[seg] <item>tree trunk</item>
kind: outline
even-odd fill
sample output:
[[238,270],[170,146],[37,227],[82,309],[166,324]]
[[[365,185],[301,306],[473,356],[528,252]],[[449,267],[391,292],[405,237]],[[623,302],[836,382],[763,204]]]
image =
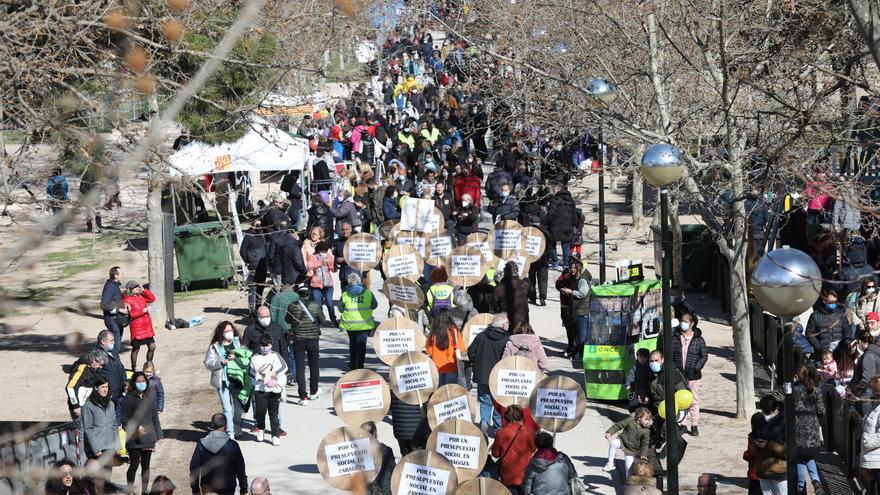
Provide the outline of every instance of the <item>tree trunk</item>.
[[684,284],[683,276],[682,243],[682,235],[680,219],[678,214],[679,206],[679,200],[673,199],[670,203],[670,227],[672,231],[672,240],[673,260],[672,258],[673,275],[672,279],[676,285],[683,286]]
[[[164,231],[163,224],[162,201],[163,182],[158,163],[151,160],[150,167],[150,179],[148,185],[147,219],[148,231],[148,276],[150,283],[150,288],[156,298],[154,305],[155,311],[152,316],[153,321],[163,325],[168,321],[168,308],[166,308],[166,290],[164,249],[163,240]],[[158,99],[154,92],[149,99],[150,120],[158,119]]]
[[880,68],[880,12],[875,0],[848,0],[855,19],[863,38],[866,42],[877,67]]
[[[639,167],[633,167],[632,172],[632,192],[631,215],[633,228],[640,229],[644,221],[644,206],[643,202],[644,188],[643,177]],[[637,156],[641,155],[643,147],[639,146],[637,149]]]
[[733,332],[736,376],[736,402],[737,406],[736,417],[740,419],[749,419],[754,412],[755,396],[754,377],[750,333],[748,300],[746,276],[746,251],[744,243],[740,243],[740,247],[732,251],[729,261],[731,284],[731,316],[730,320]]

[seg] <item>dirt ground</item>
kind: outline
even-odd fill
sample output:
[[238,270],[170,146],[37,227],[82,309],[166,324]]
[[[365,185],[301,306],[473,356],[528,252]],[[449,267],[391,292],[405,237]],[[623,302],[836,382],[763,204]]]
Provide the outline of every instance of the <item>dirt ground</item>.
[[[48,239],[37,249],[31,251],[0,277],[0,292],[3,296],[0,372],[0,396],[10,398],[0,402],[0,421],[26,420],[62,421],[68,419],[63,389],[67,375],[61,369],[74,361],[83,350],[89,348],[103,326],[98,305],[102,286],[110,266],[122,266],[127,278],[147,282],[146,245],[144,219],[145,191],[137,180],[123,186],[123,208],[105,216],[108,227],[102,235],[84,234],[81,223],[71,225],[64,236]],[[219,407],[215,392],[210,388],[202,360],[212,329],[221,320],[230,319],[242,325],[242,308],[247,307],[242,293],[236,290],[213,290],[176,294],[176,315],[185,319],[202,313],[207,318],[205,325],[172,331],[156,326],[158,348],[155,361],[165,385],[167,406],[160,418],[167,437],[158,448],[153,460],[153,476],[163,473],[181,487],[187,486],[188,464],[195,442],[204,434],[207,420]],[[746,465],[741,459],[748,421],[734,419],[735,375],[730,327],[721,319],[718,303],[697,294],[690,294],[705,322],[701,324],[711,352],[702,383],[702,437],[690,438],[680,477],[684,493],[695,492],[697,477],[704,472],[716,473],[722,493],[744,493]],[[606,493],[613,480],[599,470],[605,448],[599,431],[622,417],[621,404],[590,402],[590,438],[570,439],[591,493]],[[609,250],[609,267],[615,260],[641,258],[647,266],[653,266],[653,245],[648,240],[646,229],[635,231],[628,226],[629,217],[622,207],[623,189],[607,194],[611,206],[608,213],[608,242],[619,245],[617,250]],[[584,251],[595,264],[596,213],[591,209],[596,200],[595,192],[579,201],[587,217]],[[0,223],[0,251],[25,235],[29,221],[15,224]],[[553,327],[553,341],[546,342],[548,349],[560,348],[556,308],[553,317],[539,320]],[[304,464],[314,463],[314,446],[306,446],[304,454],[284,448],[285,455],[302,457]],[[316,477],[316,470],[307,469],[301,474],[286,472],[292,481]],[[549,304],[558,304],[551,271]],[[124,469],[116,468],[113,480],[124,481]],[[128,366],[128,345],[123,346],[122,361]],[[596,177],[586,181],[595,191]],[[46,213],[30,212],[34,219]],[[83,339],[77,348],[77,336]],[[562,371],[577,374],[577,370]]]

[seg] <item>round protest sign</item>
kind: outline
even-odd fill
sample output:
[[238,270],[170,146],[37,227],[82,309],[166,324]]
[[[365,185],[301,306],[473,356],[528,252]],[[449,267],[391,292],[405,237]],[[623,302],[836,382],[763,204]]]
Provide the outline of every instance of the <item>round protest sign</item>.
[[523,249],[526,253],[527,258],[530,262],[534,262],[543,256],[547,246],[547,241],[542,231],[536,227],[531,226],[523,228]]
[[485,261],[491,266],[496,262],[496,257],[492,249],[487,233],[476,232],[468,235],[466,238],[465,246],[478,249],[483,255]]
[[437,387],[438,379],[438,371],[431,358],[420,351],[411,351],[399,355],[389,367],[389,375],[391,386],[395,394],[400,400],[413,405],[421,405],[426,402]]
[[438,425],[449,419],[461,419],[466,421],[475,422],[477,413],[476,404],[474,399],[465,388],[457,384],[449,384],[439,387],[433,394],[428,402],[427,413],[428,424],[432,430]]
[[455,246],[454,238],[452,236],[443,234],[439,230],[433,232],[429,235],[428,254],[425,260],[428,264],[436,267],[441,266],[445,266],[449,270],[449,257]]
[[452,463],[442,455],[434,451],[426,450],[416,450],[401,458],[392,473],[391,482],[392,493],[396,495],[451,495],[455,490],[458,484],[456,470]]
[[521,250],[512,252],[510,256],[503,258],[498,258],[496,269],[498,273],[504,273],[504,269],[508,262],[515,262],[517,269],[517,276],[524,279],[527,278],[531,263],[528,258],[527,253],[523,250]]
[[423,260],[414,247],[407,245],[397,245],[391,247],[385,254],[382,263],[384,273],[386,277],[401,277],[406,278],[414,282],[422,275],[423,267]]
[[391,277],[385,280],[383,291],[389,301],[389,305],[394,306],[398,306],[410,310],[416,310],[422,307],[425,297],[421,287],[416,283],[409,279],[400,277]]
[[428,245],[428,240],[425,234],[417,231],[400,231],[395,238],[394,244],[399,245],[408,245],[413,247],[420,255],[423,259],[430,253]]
[[373,348],[378,358],[386,364],[392,365],[397,357],[404,353],[423,350],[425,345],[425,337],[420,327],[410,319],[403,317],[392,317],[380,323],[372,337]]
[[367,484],[373,481],[381,468],[382,457],[378,442],[375,437],[358,427],[342,427],[333,430],[325,436],[317,450],[317,465],[321,475],[326,482],[336,489],[350,491],[361,483]]
[[336,414],[345,424],[358,428],[365,422],[370,421],[380,422],[388,412],[390,405],[390,390],[387,383],[378,373],[369,370],[362,369],[351,371],[340,377],[333,390],[332,401]]
[[569,377],[559,375],[545,378],[535,386],[529,401],[529,405],[533,418],[540,427],[551,432],[564,432],[573,429],[580,421],[584,414],[586,406],[586,400],[584,391],[581,385]]
[[493,252],[497,256],[503,258],[508,258],[523,248],[523,230],[521,225],[517,222],[513,220],[503,220],[496,223],[489,233],[488,240],[491,243]]
[[378,231],[382,238],[388,240],[393,240],[392,230],[398,225],[400,221],[395,219],[384,222],[378,226]]
[[481,313],[470,318],[465,324],[462,333],[464,341],[468,347],[479,334],[483,332],[491,323],[495,315],[490,313]]
[[481,477],[466,481],[459,486],[454,495],[511,495],[511,492],[500,482],[491,478]]
[[488,263],[484,258],[480,250],[474,247],[460,246],[453,249],[449,257],[449,278],[452,284],[463,287],[468,287],[479,283],[482,279],[488,267]]
[[367,271],[371,270],[381,261],[382,253],[382,248],[380,243],[373,235],[365,233],[353,234],[346,242],[343,251],[343,256],[349,266],[359,271]]
[[479,475],[486,461],[488,448],[486,440],[479,428],[469,420],[449,419],[433,429],[428,439],[426,449],[438,452],[449,460],[455,467],[457,476],[460,481],[474,478]]
[[524,407],[528,407],[533,388],[543,378],[543,374],[538,368],[534,361],[524,356],[508,356],[497,363],[491,372],[489,385],[491,394],[495,401],[505,407],[515,404]]

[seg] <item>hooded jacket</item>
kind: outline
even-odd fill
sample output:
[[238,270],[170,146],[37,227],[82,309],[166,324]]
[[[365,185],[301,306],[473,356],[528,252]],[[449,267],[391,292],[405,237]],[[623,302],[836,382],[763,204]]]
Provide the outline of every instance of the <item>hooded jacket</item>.
[[853,376],[850,382],[850,387],[855,395],[861,397],[865,397],[869,382],[871,378],[880,374],[880,345],[871,342],[868,346],[865,352],[860,358],[854,370]]
[[831,343],[842,339],[849,324],[846,314],[846,306],[838,302],[835,310],[829,310],[821,300],[813,306],[813,312],[810,316],[805,329],[805,336],[815,352],[821,352],[821,350],[830,350]]
[[343,223],[347,223],[354,227],[360,226],[361,222],[357,208],[353,200],[349,197],[338,203],[335,207],[331,207],[331,212],[335,219],[335,232],[341,235]]
[[132,340],[142,340],[154,337],[155,333],[150,314],[148,310],[148,305],[156,300],[155,296],[147,289],[143,289],[142,294],[127,294],[123,296],[124,302],[130,304],[130,309],[129,314],[131,319],[130,328]]
[[525,495],[569,495],[569,481],[578,476],[575,468],[568,455],[551,448],[538,450],[534,455],[527,466],[520,490]]
[[468,347],[468,357],[473,369],[473,381],[479,384],[488,385],[490,376],[492,369],[502,357],[506,345],[509,338],[509,334],[501,328],[494,326],[489,326],[484,332],[480,333]]
[[278,352],[287,362],[289,353],[287,341],[281,329],[273,320],[267,327],[263,327],[259,322],[252,322],[246,329],[243,336],[241,344],[250,350],[254,353],[259,353],[260,349],[260,340],[263,334],[268,334],[272,340],[272,347],[273,351]]
[[108,397],[106,406],[101,405],[93,398],[88,399],[82,409],[81,414],[87,453],[91,455],[108,450],[114,453],[120,449],[119,435],[117,431],[115,405]]
[[[694,330],[688,350],[687,356],[684,363],[682,363],[682,344],[681,340],[683,333],[680,328],[676,328],[673,332],[673,338],[672,342],[673,352],[673,362],[684,374],[686,380],[698,380],[702,378],[701,371],[707,362],[708,356],[707,346],[705,341],[699,328],[694,328]],[[663,350],[665,344],[662,332],[658,340],[658,345],[657,349]]]
[[524,352],[528,358],[535,362],[539,369],[545,371],[548,366],[546,353],[538,335],[532,334],[518,334],[516,335],[511,335],[508,340],[502,357],[514,356],[519,352]]
[[[190,485],[193,493],[201,493],[211,491],[219,494],[248,493],[248,488],[244,457],[237,442],[229,438],[226,432],[219,430],[214,430],[209,433],[198,442],[190,462]],[[236,491],[236,479],[240,489]]]
[[542,223],[550,234],[549,242],[571,242],[572,230],[575,223],[575,212],[576,206],[571,194],[568,190],[564,189],[554,195],[550,200],[547,213]]
[[872,278],[876,284],[877,278],[873,273],[873,268],[867,262],[868,252],[863,238],[857,237],[852,240],[846,251],[845,255],[847,263],[836,277],[840,281],[835,288],[841,301],[845,300],[848,294],[859,290],[862,279],[867,278]]
[[514,276],[506,276],[495,288],[493,294],[493,307],[495,313],[506,312],[510,323],[511,328],[518,322],[529,322],[529,312],[528,297],[529,285],[527,281]]
[[464,290],[457,290],[453,296],[454,305],[450,310],[454,322],[458,328],[463,328],[469,319],[478,314],[474,307],[473,302],[469,294]]
[[307,230],[311,230],[313,227],[318,226],[322,227],[325,233],[328,233],[334,231],[334,218],[329,206],[320,201],[316,201],[307,209],[308,217]]

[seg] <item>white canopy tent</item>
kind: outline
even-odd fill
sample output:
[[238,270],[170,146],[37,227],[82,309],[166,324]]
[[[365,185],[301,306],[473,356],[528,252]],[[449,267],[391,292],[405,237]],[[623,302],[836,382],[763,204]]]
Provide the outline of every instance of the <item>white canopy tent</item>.
[[194,176],[216,173],[303,170],[309,159],[309,146],[307,140],[292,136],[273,126],[262,124],[255,124],[244,137],[233,143],[210,145],[195,141],[183,147],[169,157],[172,174]]

